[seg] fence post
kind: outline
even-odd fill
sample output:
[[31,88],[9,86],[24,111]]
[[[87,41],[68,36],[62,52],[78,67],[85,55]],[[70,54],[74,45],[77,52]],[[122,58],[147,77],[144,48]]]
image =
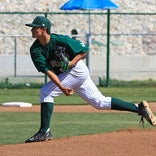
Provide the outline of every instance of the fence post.
[[106,59],[107,57],[106,63],[107,61],[106,66],[106,87],[110,86],[109,85],[109,63],[110,59],[109,61],[110,55],[110,9],[108,9],[107,14],[107,54]]
[[90,62],[91,58],[91,41],[92,43],[91,38],[91,34],[87,34],[86,36],[87,38],[87,42],[89,49],[89,50],[86,57],[86,64],[89,70],[90,74],[92,74],[91,65],[91,60]]
[[17,45],[16,39],[16,35],[14,38],[14,77],[16,77],[16,76],[17,68],[16,70],[17,66],[17,47],[16,43]]

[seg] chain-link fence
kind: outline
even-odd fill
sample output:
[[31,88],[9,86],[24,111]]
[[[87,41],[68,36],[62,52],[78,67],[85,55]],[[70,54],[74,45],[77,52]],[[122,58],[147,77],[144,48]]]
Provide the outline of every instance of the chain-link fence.
[[[75,28],[78,32],[77,38],[85,42],[89,42],[89,36],[91,40],[90,49],[90,55],[89,59],[90,63],[90,71],[93,79],[97,84],[99,77],[106,78],[107,69],[106,67],[108,59],[107,54],[107,13],[104,11],[97,12],[64,12],[30,13],[24,13],[20,12],[12,13],[0,13],[1,22],[0,25],[1,29],[0,32],[0,46],[1,44],[0,53],[0,81],[5,81],[7,77],[11,81],[16,83],[21,82],[33,81],[38,82],[46,80],[43,74],[37,72],[30,58],[29,49],[34,40],[31,36],[31,29],[25,26],[25,23],[30,23],[36,15],[40,15],[47,16],[52,22],[52,32],[55,33],[71,35],[71,30]],[[156,13],[122,13],[112,12],[110,18],[110,49],[109,66],[110,68],[109,73],[111,79],[133,80],[135,79],[140,80],[151,79],[155,79],[156,75],[156,69],[155,65],[156,59]],[[89,26],[91,29],[91,34],[89,34]],[[89,13],[90,15],[90,21],[89,18]]]

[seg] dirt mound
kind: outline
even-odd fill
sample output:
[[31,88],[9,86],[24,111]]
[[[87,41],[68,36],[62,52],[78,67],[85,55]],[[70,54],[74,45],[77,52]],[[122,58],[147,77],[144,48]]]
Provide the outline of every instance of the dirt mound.
[[36,156],[51,156],[49,155],[56,156],[133,156],[131,155],[138,156],[155,156],[156,150],[155,145],[156,143],[155,130],[136,130],[130,129],[132,130],[127,130],[110,133],[99,134],[93,135],[89,135],[70,137],[68,138],[56,139],[46,142],[24,144],[8,145],[0,146],[1,156],[11,156],[9,155],[16,156],[31,156],[29,155]]

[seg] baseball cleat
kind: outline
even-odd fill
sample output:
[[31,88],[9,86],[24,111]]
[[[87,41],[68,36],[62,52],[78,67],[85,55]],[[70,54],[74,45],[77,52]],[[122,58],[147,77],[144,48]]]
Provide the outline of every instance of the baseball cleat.
[[145,118],[152,126],[156,126],[156,118],[152,112],[150,108],[148,103],[146,101],[142,101],[142,102],[138,104],[138,113],[141,117],[140,124],[141,122],[144,127],[144,119],[142,118]]
[[41,130],[40,130],[35,134],[31,137],[26,140],[25,143],[38,142],[43,141],[47,141],[52,139],[52,135],[50,131],[50,129],[49,129],[45,132]]

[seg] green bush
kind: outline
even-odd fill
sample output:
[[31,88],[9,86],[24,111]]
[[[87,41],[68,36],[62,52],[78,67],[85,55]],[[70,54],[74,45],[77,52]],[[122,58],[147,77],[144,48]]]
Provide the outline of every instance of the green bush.
[[[141,80],[143,81],[139,80],[126,81],[124,80],[110,79],[109,82],[109,86],[120,87],[146,87],[144,86],[148,87],[152,87],[150,86],[155,87],[156,85],[156,80],[149,79],[147,80]],[[102,87],[106,86],[106,79],[104,78],[99,78],[99,87]]]
[[15,84],[11,83],[1,82],[0,85],[0,89],[5,89],[3,88],[10,89],[18,89],[33,88],[41,88],[43,85],[43,83],[13,83]]

